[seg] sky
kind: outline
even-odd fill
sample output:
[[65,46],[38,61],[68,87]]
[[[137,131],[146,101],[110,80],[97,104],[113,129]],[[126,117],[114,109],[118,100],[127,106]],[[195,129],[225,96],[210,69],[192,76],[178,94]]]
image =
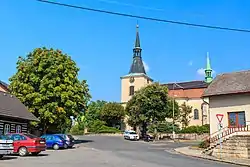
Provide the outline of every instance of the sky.
[[[1,51],[0,58],[1,62],[0,69],[0,80],[7,82],[10,77],[16,72],[16,64],[18,56],[25,56],[35,48],[42,47],[53,48],[62,50],[66,54],[70,55],[80,69],[79,75],[79,79],[83,80],[87,80],[93,100],[120,101],[121,87],[120,77],[124,75],[128,74],[132,60],[137,21],[139,24],[140,37],[142,50],[142,56],[148,75],[156,81],[161,83],[200,80],[204,80],[203,69],[206,64],[206,56],[208,51],[210,57],[211,65],[214,71],[213,76],[223,73],[250,69],[250,33],[227,31],[192,27],[117,16],[63,7],[42,3],[35,0],[0,0],[0,45]],[[64,3],[99,9],[157,18],[171,20],[218,26],[245,29],[250,29],[250,0],[205,0],[201,1],[193,0],[186,1],[180,0],[156,0],[152,1],[138,0],[55,0],[53,1]]]

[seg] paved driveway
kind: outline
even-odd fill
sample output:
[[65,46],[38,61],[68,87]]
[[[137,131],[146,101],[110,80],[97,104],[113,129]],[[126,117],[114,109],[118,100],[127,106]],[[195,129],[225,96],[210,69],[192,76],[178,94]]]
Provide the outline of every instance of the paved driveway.
[[234,165],[223,164],[215,162],[191,158],[180,155],[173,152],[173,147],[184,145],[182,144],[177,145],[173,143],[162,143],[154,144],[150,143],[125,141],[120,137],[113,137],[91,136],[83,136],[79,138],[86,141],[89,141],[78,145],[81,147],[73,149],[56,151],[50,150],[45,152],[45,154],[37,157],[34,156],[13,158],[8,159],[0,161],[0,167],[15,167],[19,166],[32,167],[68,167],[72,166],[101,167],[136,167],[134,166],[143,167],[202,167],[229,167]]

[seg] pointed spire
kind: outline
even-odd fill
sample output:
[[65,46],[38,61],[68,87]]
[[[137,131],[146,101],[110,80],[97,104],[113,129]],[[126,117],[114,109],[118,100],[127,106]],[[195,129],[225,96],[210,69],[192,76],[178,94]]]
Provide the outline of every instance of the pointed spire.
[[209,52],[207,52],[207,63],[206,61],[207,65],[206,63],[206,69],[209,70],[211,69],[212,70],[211,68],[209,56]]
[[142,59],[141,54],[142,49],[140,47],[139,30],[139,26],[137,23],[136,29],[136,33],[135,48],[133,50],[133,60],[132,64],[130,68],[129,74],[136,73],[141,73],[146,74],[146,73],[143,63]]
[[205,82],[208,83],[212,82],[213,79],[212,74],[212,69],[210,63],[209,54],[207,51],[207,59],[206,63],[205,76]]
[[140,44],[139,31],[139,26],[137,22],[136,29],[136,35],[135,48],[140,48]]

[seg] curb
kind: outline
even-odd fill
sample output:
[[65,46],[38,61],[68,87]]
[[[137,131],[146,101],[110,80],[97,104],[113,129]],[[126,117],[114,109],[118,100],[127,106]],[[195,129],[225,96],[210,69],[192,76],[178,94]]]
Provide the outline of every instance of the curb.
[[191,157],[202,159],[213,161],[226,163],[229,164],[239,165],[243,166],[247,166],[249,167],[250,165],[250,164],[242,163],[238,162],[228,161],[221,159],[207,157],[192,155],[185,153],[184,153],[181,151],[176,150],[179,148],[173,150],[178,153],[186,156]]

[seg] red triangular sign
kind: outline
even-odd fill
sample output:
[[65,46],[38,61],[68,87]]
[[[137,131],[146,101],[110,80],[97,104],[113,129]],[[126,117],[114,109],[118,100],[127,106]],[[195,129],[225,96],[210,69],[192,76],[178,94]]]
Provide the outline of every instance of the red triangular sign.
[[218,120],[220,124],[224,116],[223,114],[216,114],[217,120],[218,118]]

